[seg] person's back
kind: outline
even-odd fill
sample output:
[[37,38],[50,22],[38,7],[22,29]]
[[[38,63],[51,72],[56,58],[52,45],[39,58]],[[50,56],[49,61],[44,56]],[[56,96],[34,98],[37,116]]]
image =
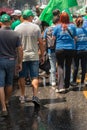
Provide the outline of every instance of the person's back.
[[[11,96],[13,82],[13,78],[15,70],[15,68],[17,64],[17,69],[18,72],[22,70],[22,62],[23,52],[21,44],[21,39],[20,39],[18,34],[15,32],[11,30],[10,25],[10,21],[11,19],[9,15],[5,14],[4,13],[1,17],[2,26],[0,30],[0,99],[2,107],[2,113],[1,111],[2,116],[7,116],[8,114],[7,107],[6,109],[6,104],[8,104],[10,96]],[[16,55],[18,55],[18,61],[16,65],[15,63],[16,63]]]
[[0,57],[9,58],[16,58],[16,53],[17,41],[20,42],[19,40],[19,36],[17,32],[16,34],[13,30],[12,31],[10,27],[6,28],[7,27],[2,27],[0,30]]
[[30,22],[26,22],[26,21],[22,23],[15,28],[15,31],[19,32],[20,36],[22,36],[22,43],[24,50],[24,58],[25,62],[27,60],[35,60],[39,59],[38,54],[38,46],[37,41],[39,36],[40,38],[40,32],[39,34],[40,30],[38,26],[39,25],[36,25]]
[[22,14],[24,20],[23,23],[22,23],[15,28],[15,32],[16,30],[20,35],[21,39],[22,37],[23,53],[23,63],[22,61],[23,68],[21,72],[19,74],[19,82],[21,91],[21,95],[19,99],[22,102],[20,103],[24,103],[26,101],[25,94],[25,79],[28,74],[30,76],[33,89],[33,95],[32,100],[34,103],[39,105],[40,103],[40,102],[37,96],[37,91],[39,80],[38,82],[39,70],[39,59],[38,48],[38,44],[39,44],[41,52],[41,60],[44,60],[42,59],[43,57],[43,45],[41,37],[41,33],[40,29],[38,25],[32,23],[32,22],[34,15],[32,11],[30,10],[24,10]]

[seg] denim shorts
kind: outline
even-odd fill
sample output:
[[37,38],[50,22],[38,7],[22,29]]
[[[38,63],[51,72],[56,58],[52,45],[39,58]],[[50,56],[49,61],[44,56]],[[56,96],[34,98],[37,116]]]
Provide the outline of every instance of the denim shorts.
[[15,60],[6,58],[0,58],[0,87],[8,86],[12,86],[13,84],[13,79],[15,68]]
[[22,63],[22,70],[19,74],[19,78],[21,78],[25,77],[26,79],[27,75],[29,75],[31,79],[37,78],[39,75],[39,61],[26,61]]

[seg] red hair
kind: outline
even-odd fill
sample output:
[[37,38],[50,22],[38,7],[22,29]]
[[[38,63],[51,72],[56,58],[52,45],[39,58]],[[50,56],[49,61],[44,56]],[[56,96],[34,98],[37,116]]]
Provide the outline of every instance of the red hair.
[[60,15],[60,22],[63,28],[63,30],[66,30],[67,28],[67,24],[71,23],[70,22],[69,20],[69,16],[66,12],[62,12]]
[[69,24],[70,20],[69,22],[69,16],[66,12],[62,12],[60,15],[60,23]]

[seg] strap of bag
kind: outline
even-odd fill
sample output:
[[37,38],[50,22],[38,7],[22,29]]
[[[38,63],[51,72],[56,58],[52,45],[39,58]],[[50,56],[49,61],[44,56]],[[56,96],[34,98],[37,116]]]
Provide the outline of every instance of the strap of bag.
[[74,38],[69,29],[67,27],[67,30],[71,37]]

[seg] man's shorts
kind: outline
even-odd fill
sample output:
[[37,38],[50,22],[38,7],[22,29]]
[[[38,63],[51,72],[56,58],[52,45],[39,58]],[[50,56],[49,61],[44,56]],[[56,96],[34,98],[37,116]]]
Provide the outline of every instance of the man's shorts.
[[25,77],[26,79],[27,75],[29,75],[31,79],[38,78],[39,74],[39,61],[26,61],[22,63],[22,70],[19,74],[19,78],[24,78]]
[[13,78],[15,69],[15,60],[8,58],[10,59],[6,58],[0,58],[0,87],[8,86],[12,86],[13,82]]

